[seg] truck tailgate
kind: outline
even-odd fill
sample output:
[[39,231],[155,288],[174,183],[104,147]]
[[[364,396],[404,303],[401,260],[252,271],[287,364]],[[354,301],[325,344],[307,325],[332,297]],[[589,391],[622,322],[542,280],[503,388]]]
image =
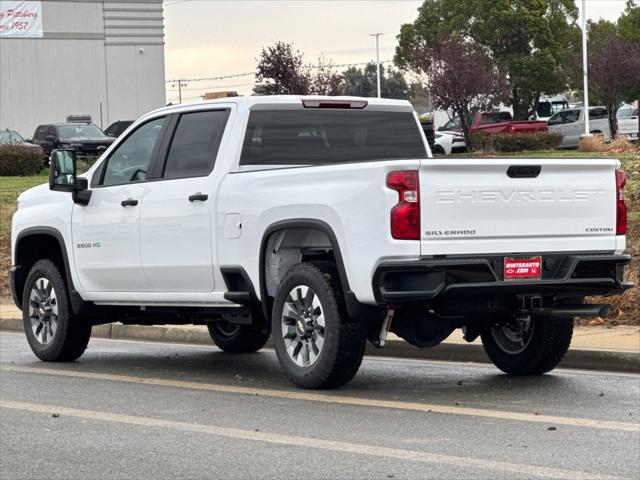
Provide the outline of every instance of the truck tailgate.
[[421,255],[469,255],[484,253],[571,252],[586,251],[614,251],[616,246],[616,193],[615,170],[620,164],[615,160],[579,159],[431,159],[421,161],[420,174],[421,234]]

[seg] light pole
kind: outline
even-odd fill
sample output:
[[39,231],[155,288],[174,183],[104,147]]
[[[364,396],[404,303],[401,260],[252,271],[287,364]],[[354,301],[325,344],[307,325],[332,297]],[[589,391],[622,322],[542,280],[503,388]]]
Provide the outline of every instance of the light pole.
[[375,34],[370,34],[370,36],[374,36],[376,39],[376,54],[377,76],[377,97],[380,98],[381,96],[381,81],[380,68],[379,45],[379,37],[385,33],[373,33]]
[[589,113],[588,83],[588,72],[587,49],[587,25],[586,4],[586,0],[582,0],[582,46],[583,68],[583,93],[584,103],[585,127],[584,136],[590,136]]
[[177,79],[172,82],[172,88],[176,88],[176,85],[178,88],[179,98],[179,102],[181,105],[182,101],[182,93],[181,95],[182,88],[187,86],[186,80],[184,79]]

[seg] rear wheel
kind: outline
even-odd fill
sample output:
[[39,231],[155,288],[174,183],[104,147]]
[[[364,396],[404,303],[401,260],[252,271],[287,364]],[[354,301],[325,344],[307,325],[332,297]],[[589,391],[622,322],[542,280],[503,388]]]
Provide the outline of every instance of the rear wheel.
[[345,384],[357,373],[363,357],[366,344],[366,325],[348,318],[340,284],[335,266],[329,262],[318,265],[303,263],[291,267],[280,283],[275,296],[272,317],[272,328],[276,353],[280,363],[289,379],[298,386],[304,388],[336,388]]
[[266,343],[269,337],[269,334],[260,329],[250,325],[234,325],[226,321],[222,320],[208,326],[209,334],[216,345],[225,352],[230,353],[251,353],[260,350]]
[[521,319],[515,319],[500,325],[492,326],[482,333],[481,337],[485,351],[496,367],[508,374],[517,375],[533,375],[546,373],[554,369],[561,361],[568,351],[571,341],[573,329],[573,319],[566,317],[561,318],[547,317],[528,317]]
[[29,345],[36,356],[43,361],[72,361],[80,357],[87,347],[91,332],[91,325],[87,322],[73,316],[69,304],[65,282],[57,266],[52,261],[44,259],[36,262],[30,271],[26,279],[22,302],[23,319],[24,329]]

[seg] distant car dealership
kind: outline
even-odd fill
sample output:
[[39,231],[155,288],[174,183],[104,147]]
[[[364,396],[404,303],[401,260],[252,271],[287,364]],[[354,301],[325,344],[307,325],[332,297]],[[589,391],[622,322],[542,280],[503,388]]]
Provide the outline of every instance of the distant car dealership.
[[121,120],[133,120],[146,111],[163,106],[165,102],[164,35],[162,0],[47,0],[31,1],[1,0],[0,5],[0,129],[16,130],[25,137],[31,137],[37,125],[64,121],[70,115],[90,116],[92,122],[104,129],[114,122]]

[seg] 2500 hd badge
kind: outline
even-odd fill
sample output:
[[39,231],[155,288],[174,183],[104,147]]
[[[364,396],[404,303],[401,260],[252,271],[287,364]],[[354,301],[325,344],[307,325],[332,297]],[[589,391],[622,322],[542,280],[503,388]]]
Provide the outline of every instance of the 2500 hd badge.
[[79,249],[80,249],[101,248],[101,243],[99,242],[92,242],[94,243],[89,242],[85,242],[83,243],[79,243],[75,246]]

